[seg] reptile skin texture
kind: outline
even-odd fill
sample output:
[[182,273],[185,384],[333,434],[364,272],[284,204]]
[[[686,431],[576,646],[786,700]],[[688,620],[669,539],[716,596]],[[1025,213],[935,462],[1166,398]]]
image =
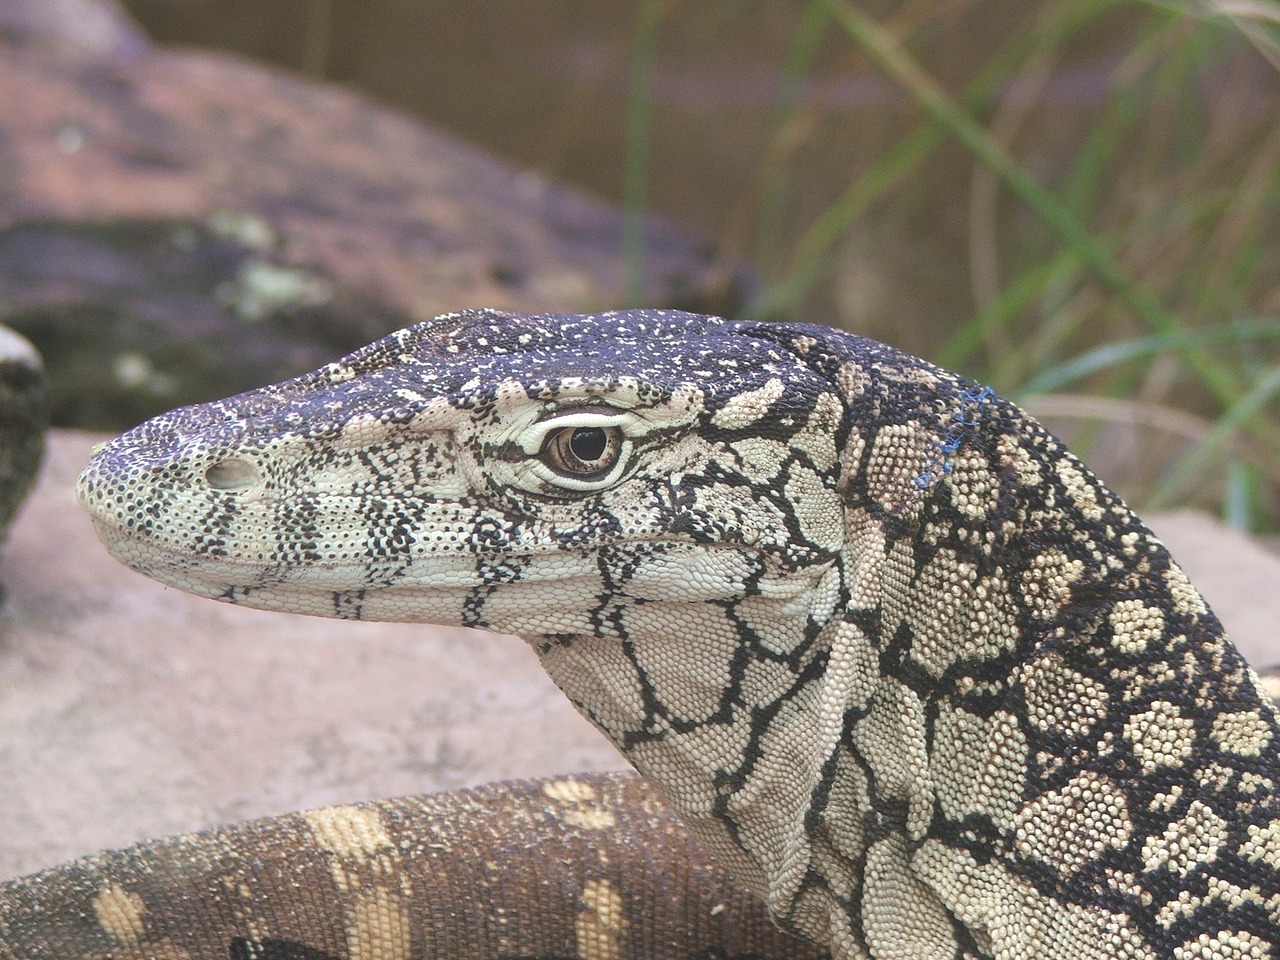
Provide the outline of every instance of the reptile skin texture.
[[172,586],[233,603],[324,616],[466,625],[523,636],[557,684],[662,794],[695,838],[784,929],[842,959],[1164,958],[1178,960],[1280,957],[1280,812],[1275,713],[1258,680],[1168,552],[1116,496],[1023,411],[975,383],[867,339],[813,326],[743,322],[665,311],[523,316],[480,310],[449,315],[391,335],[327,367],[285,383],[158,417],[105,446],[87,466],[78,491],[108,549],[125,563]]

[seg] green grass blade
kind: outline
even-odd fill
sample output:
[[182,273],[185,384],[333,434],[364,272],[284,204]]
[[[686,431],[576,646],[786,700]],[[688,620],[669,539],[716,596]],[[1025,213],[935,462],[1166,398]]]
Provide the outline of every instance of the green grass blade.
[[1256,381],[1252,388],[1217,421],[1210,433],[1169,472],[1149,497],[1146,505],[1148,509],[1166,508],[1176,501],[1179,493],[1191,484],[1194,479],[1206,473],[1219,461],[1244,426],[1275,397],[1280,394],[1280,364]]
[[1140,338],[1106,344],[1059,365],[1043,370],[1026,383],[1019,392],[1023,395],[1041,394],[1056,391],[1084,377],[1104,369],[1134,360],[1143,359],[1168,350],[1187,350],[1220,343],[1246,343],[1261,339],[1280,338],[1280,319],[1256,322],[1224,324],[1196,330],[1180,330],[1167,334],[1155,334]]
[[782,313],[796,306],[819,277],[829,251],[846,232],[850,224],[876,200],[907,176],[943,139],[944,133],[935,125],[920,126],[887,154],[867,173],[850,184],[836,201],[824,211],[799,242],[786,278],[770,287],[749,309],[750,315],[763,316]]
[[[947,129],[931,116],[923,124],[901,141],[867,172],[850,184],[798,242],[785,275],[748,307],[748,314],[759,317],[782,315],[798,305],[821,276],[830,251],[849,230],[853,222],[890,189],[908,178],[945,138]],[[1012,68],[1038,41],[1038,34],[1045,34],[1062,43],[1115,5],[1116,0],[1084,0],[1061,7],[1059,15],[1048,18],[1034,35],[1017,43],[1003,55],[994,58],[963,95],[963,102],[979,105],[987,101]],[[823,27],[831,20],[831,5],[823,0],[814,0],[809,9],[821,12]]]
[[[903,85],[919,103],[949,133],[996,173],[1007,188],[1032,210],[1114,295],[1156,332],[1173,334],[1181,324],[1147,291],[1133,281],[1070,210],[1043,188],[1000,144],[992,139],[933,79],[872,20],[840,0],[822,0],[833,18],[879,67]],[[1182,359],[1224,405],[1234,405],[1240,393],[1232,373],[1206,354],[1183,349]]]
[[626,148],[623,190],[623,226],[622,249],[624,272],[624,297],[627,305],[643,305],[645,277],[644,225],[649,177],[650,146],[652,141],[653,81],[662,11],[662,0],[640,0],[633,48],[630,89],[626,121]]
[[758,245],[757,263],[769,264],[779,260],[778,246],[784,234],[782,225],[786,201],[787,172],[785,157],[788,151],[786,131],[798,116],[802,102],[803,82],[811,71],[830,21],[826,11],[814,0],[807,5],[796,30],[783,64],[778,95],[770,121],[770,130],[755,231]]
[[1026,269],[1004,287],[999,298],[953,334],[939,352],[938,361],[943,367],[959,368],[989,340],[993,331],[1008,324],[1011,320],[1025,312],[1038,297],[1050,286],[1067,283],[1081,272],[1082,266],[1079,258],[1069,251],[1064,251],[1054,257]]

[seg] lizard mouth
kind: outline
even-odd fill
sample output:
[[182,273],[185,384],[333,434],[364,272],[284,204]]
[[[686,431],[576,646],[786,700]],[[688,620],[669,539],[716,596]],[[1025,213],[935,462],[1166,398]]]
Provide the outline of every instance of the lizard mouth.
[[746,595],[751,589],[781,595],[795,592],[797,583],[771,586],[770,578],[759,578],[765,563],[759,554],[670,541],[644,541],[652,562],[630,581],[618,573],[607,590],[602,580],[601,551],[588,548],[517,554],[497,551],[474,552],[456,547],[373,561],[364,556],[345,560],[303,559],[275,554],[238,555],[210,541],[187,545],[131,535],[105,519],[94,517],[97,532],[111,554],[128,567],[162,583],[199,596],[253,608],[338,618],[432,623],[473,627],[528,636],[599,635],[610,620],[605,611],[640,603],[718,603]]
[[[571,611],[587,611],[600,604],[598,571],[585,565],[578,571],[561,571],[554,594],[546,589],[550,576],[530,576],[526,581],[494,584],[475,557],[448,557],[413,568],[398,566],[380,572],[355,564],[268,565],[158,550],[133,542],[118,541],[108,546],[113,555],[127,566],[159,582],[198,596],[252,608],[346,619],[417,622],[476,627],[507,633],[533,633],[541,623],[580,625]],[[498,590],[503,596],[501,603],[487,603]]]

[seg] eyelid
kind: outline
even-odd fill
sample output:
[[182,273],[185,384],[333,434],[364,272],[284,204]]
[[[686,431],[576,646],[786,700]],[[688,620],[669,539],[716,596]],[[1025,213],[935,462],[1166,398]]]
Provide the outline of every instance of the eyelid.
[[[562,410],[531,426],[520,436],[520,449],[531,456],[539,453],[543,448],[547,434],[555,430],[578,427],[618,428],[626,439],[633,436],[636,419],[631,411],[605,407]],[[628,424],[632,424],[633,430],[627,430]]]

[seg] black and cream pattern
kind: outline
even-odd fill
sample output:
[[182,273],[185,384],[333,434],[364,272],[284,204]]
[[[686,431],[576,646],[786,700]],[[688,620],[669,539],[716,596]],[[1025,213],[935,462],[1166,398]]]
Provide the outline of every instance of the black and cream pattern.
[[847,958],[1168,958],[1280,958],[1280,812],[1275,713],[1251,671],[1163,546],[1109,490],[1026,414],[981,386],[869,340],[813,326],[743,322],[663,311],[532,317],[471,310],[407,329],[295,381],[161,416],[112,441],[85,469],[79,495],[117,557],[161,581],[229,602],[327,616],[462,624],[524,635],[556,682],[661,790],[709,851],[790,930]]

